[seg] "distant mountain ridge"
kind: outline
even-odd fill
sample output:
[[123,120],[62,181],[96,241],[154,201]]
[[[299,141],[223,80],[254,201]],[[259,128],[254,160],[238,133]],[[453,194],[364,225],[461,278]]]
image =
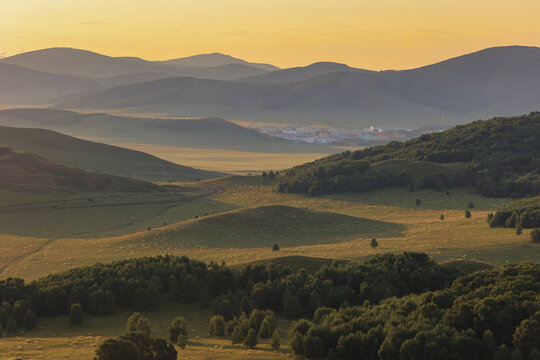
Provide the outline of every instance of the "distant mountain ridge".
[[[376,72],[343,70],[323,74],[307,80],[284,83],[264,83],[245,81],[220,81],[189,78],[173,78],[109,89],[86,96],[85,101],[91,108],[134,108],[144,112],[145,107],[158,104],[166,111],[199,117],[220,116],[252,121],[274,121],[295,119],[297,123],[322,124],[330,121],[335,125],[362,127],[373,125],[400,127],[418,127],[443,123],[445,125],[462,123],[474,119],[499,115],[506,116],[534,111],[540,106],[540,48],[512,46],[487,49],[413,70]],[[73,97],[59,105],[76,109],[80,104],[80,98]],[[262,75],[270,78],[281,72],[307,72],[306,68],[294,70],[288,69]]]
[[194,55],[192,56],[174,59],[164,61],[164,63],[175,65],[185,65],[197,67],[214,67],[233,64],[239,64],[248,65],[267,71],[273,71],[280,70],[280,68],[270,64],[248,62],[244,60],[227,55],[215,52],[215,53],[204,54]]

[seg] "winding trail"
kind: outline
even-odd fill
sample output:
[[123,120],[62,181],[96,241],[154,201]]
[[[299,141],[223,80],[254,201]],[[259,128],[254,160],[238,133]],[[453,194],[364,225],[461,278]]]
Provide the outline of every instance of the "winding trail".
[[[81,205],[70,207],[57,207],[54,209],[83,208],[108,207],[137,205],[156,204],[172,204],[165,208],[158,214],[149,218],[138,220],[141,221],[150,220],[162,215],[171,208],[191,202],[199,201],[215,197],[223,193],[224,189],[218,186],[211,184],[201,184],[201,186],[210,190],[209,193],[187,199],[177,200],[171,200],[140,202],[119,203],[87,205]],[[2,267],[0,267],[0,278],[2,277],[5,270],[12,265],[23,260],[28,257],[38,253],[51,244],[60,239],[61,238],[52,238],[45,241],[32,250],[14,258]],[[48,207],[51,208],[50,201],[49,203],[38,206],[27,207],[16,210],[23,211],[35,210]],[[87,233],[85,233],[74,234],[74,237],[84,235]],[[14,209],[1,209],[0,212],[9,211]],[[121,226],[122,227],[130,224],[125,224]],[[114,228],[108,230],[113,230],[119,227]]]

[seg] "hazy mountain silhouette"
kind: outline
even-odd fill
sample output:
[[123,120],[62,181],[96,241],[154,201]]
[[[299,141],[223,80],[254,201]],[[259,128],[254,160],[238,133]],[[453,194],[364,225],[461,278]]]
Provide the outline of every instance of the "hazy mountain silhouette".
[[[188,76],[226,80],[263,74],[267,72],[260,67],[244,62],[232,62],[205,67],[200,67],[187,65],[169,64],[165,62],[153,62],[134,57],[111,57],[84,50],[69,48],[50,48],[20,54],[2,59],[3,63],[18,65],[33,70],[50,73],[95,78],[101,80],[107,78],[104,85],[121,86],[136,75],[153,76],[154,79],[159,78],[177,76]],[[121,83],[114,83],[113,79],[124,76]],[[137,77],[132,81],[137,81]]]
[[[353,125],[366,125],[375,123],[385,125],[418,126],[438,124],[443,116],[447,124],[457,123],[482,117],[526,113],[540,108],[540,49],[535,47],[522,47],[515,46],[488,49],[413,70],[373,72],[347,70],[328,73],[308,80],[282,84],[276,84],[233,81],[218,81],[189,78],[173,78],[109,89],[88,95],[85,99],[87,105],[96,108],[118,108],[137,107],[144,112],[144,107],[157,104],[165,111],[175,112],[188,116],[224,116],[255,121],[282,120],[317,123],[327,119],[334,124]],[[74,97],[61,105],[77,108],[81,99]],[[304,72],[305,68],[292,71]]]
[[241,81],[263,83],[282,83],[304,81],[329,73],[341,71],[346,71],[366,73],[373,72],[368,70],[353,68],[343,64],[332,62],[318,62],[305,67],[298,67],[290,68],[274,71],[260,75],[243,78]]
[[273,65],[267,64],[247,62],[247,61],[241,59],[235,58],[229,55],[225,55],[220,53],[211,53],[209,54],[202,54],[186,57],[164,61],[164,63],[176,65],[183,65],[199,67],[214,67],[232,64],[239,64],[248,65],[267,71],[272,71],[279,70],[279,68]]
[[10,104],[43,103],[52,98],[75,92],[95,90],[99,89],[98,83],[90,79],[64,75],[46,73],[32,70],[19,66],[0,62],[0,104]]

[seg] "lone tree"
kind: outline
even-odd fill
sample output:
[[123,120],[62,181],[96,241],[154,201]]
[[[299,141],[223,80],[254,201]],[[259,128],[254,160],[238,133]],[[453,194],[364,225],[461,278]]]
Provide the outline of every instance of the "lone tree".
[[180,335],[184,336],[187,342],[188,333],[187,326],[187,321],[182,317],[178,317],[174,319],[173,320],[169,327],[169,338],[172,344],[179,342],[178,341]]
[[444,218],[444,214],[441,214],[440,216],[440,220],[444,220],[445,216]]
[[257,335],[254,329],[250,329],[248,333],[244,342],[244,345],[250,348],[252,348],[256,346],[258,342]]
[[416,205],[420,205],[421,204],[421,200],[422,199],[418,198],[416,200]]
[[12,317],[9,317],[6,324],[6,333],[9,335],[13,335],[17,333],[17,324],[16,320]]
[[231,336],[232,338],[232,344],[241,344],[244,340],[244,335],[240,326],[235,326]]
[[468,208],[471,209],[475,207],[474,205],[475,204],[471,202],[468,204]]
[[80,325],[82,323],[83,319],[83,313],[81,305],[79,303],[75,303],[71,305],[70,314],[70,324],[76,326]]
[[378,247],[378,243],[376,239],[374,238],[372,238],[370,242],[370,246],[374,249]]
[[540,243],[540,230],[538,229],[533,229],[530,234],[531,242],[536,243]]
[[23,321],[23,325],[24,329],[28,331],[34,329],[36,326],[36,314],[31,310],[27,310],[24,316]]
[[226,327],[226,323],[224,318],[220,315],[216,315],[211,318],[210,325],[210,333],[215,336],[222,337],[225,335]]
[[274,330],[273,334],[272,335],[271,342],[272,348],[277,349],[280,347],[281,343],[281,339],[277,330]]
[[268,319],[266,317],[262,322],[259,333],[259,337],[263,339],[268,339],[270,338],[272,334],[272,330],[271,325]]
[[470,210],[466,210],[465,213],[465,217],[467,218],[471,218],[471,212]]
[[274,244],[272,247],[272,251],[279,251],[280,249],[279,244]]

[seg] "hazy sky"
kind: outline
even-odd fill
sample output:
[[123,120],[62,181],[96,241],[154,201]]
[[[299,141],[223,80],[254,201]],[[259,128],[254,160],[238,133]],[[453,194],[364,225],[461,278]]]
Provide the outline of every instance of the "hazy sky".
[[301,66],[318,61],[335,61],[370,69],[411,68],[492,46],[505,45],[540,45],[540,0],[223,0],[0,0],[0,54],[13,55],[20,52],[55,46],[82,48],[113,56],[138,56],[153,60],[158,60],[211,52],[220,52],[252,61],[269,62],[282,67]]

